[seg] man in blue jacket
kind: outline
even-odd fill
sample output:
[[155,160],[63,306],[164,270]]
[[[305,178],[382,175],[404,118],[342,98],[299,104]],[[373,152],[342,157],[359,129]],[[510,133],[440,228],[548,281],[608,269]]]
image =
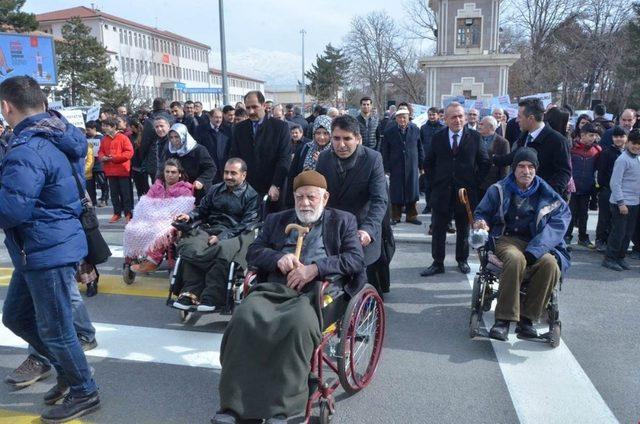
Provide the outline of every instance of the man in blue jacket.
[[[63,422],[86,414],[98,408],[100,404],[97,387],[73,326],[71,294],[77,263],[88,254],[86,239],[79,217],[82,209],[71,166],[82,177],[87,147],[87,141],[79,130],[56,116],[45,112],[46,97],[34,79],[24,76],[8,78],[0,84],[0,109],[7,122],[15,129],[10,150],[2,163],[0,194],[0,226],[5,232],[5,243],[12,260],[14,269],[3,307],[2,323],[49,359],[58,372],[58,384],[45,395],[45,402],[50,405],[65,397],[63,404],[51,408],[42,414],[42,421],[49,423]],[[69,387],[69,394],[65,396],[65,385]]]
[[[516,152],[512,165],[513,173],[490,187],[474,213],[474,228],[489,230],[495,254],[503,262],[498,299],[495,314],[496,320],[489,337],[503,341],[507,339],[511,320],[518,323],[515,331],[525,338],[534,338],[538,336],[533,324],[540,316],[548,302],[554,287],[561,275],[570,265],[563,237],[568,227],[571,215],[567,204],[552,187],[535,174],[539,164],[535,149],[523,147]],[[526,300],[520,309],[520,286],[528,268],[530,280]]]

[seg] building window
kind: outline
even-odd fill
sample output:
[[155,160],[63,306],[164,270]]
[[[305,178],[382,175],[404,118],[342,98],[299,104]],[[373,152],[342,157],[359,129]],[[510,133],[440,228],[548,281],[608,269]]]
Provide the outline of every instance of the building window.
[[119,31],[119,37],[120,43],[123,43],[123,33],[121,28]]
[[457,35],[456,48],[480,48],[481,44],[481,28],[482,18],[459,18],[457,21]]
[[132,38],[132,32],[130,31],[128,31],[128,43],[129,45],[133,45]]

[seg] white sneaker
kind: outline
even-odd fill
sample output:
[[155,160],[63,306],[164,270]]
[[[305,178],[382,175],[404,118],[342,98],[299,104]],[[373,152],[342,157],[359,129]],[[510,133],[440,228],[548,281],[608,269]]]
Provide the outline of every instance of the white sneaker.
[[196,310],[199,312],[215,312],[217,309],[217,307],[215,306],[201,304],[199,305],[198,305]]

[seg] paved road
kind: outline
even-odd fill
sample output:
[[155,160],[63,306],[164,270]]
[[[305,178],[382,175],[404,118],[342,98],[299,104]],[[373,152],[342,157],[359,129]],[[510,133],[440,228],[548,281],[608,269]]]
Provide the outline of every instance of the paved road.
[[[553,351],[545,345],[513,339],[506,343],[493,343],[488,340],[471,340],[467,337],[471,277],[460,274],[454,266],[452,245],[448,246],[447,273],[434,279],[420,278],[419,270],[430,263],[430,245],[423,228],[400,223],[395,230],[399,241],[392,267],[392,291],[385,297],[388,320],[387,337],[379,370],[370,387],[351,398],[339,392],[335,422],[342,423],[517,423],[603,423],[608,422],[637,423],[640,418],[640,335],[637,312],[640,301],[640,261],[632,262],[633,270],[619,274],[599,266],[600,257],[596,252],[574,249],[572,269],[561,291],[562,345]],[[165,306],[167,271],[160,271],[129,286],[122,285],[119,275],[122,258],[113,258],[101,268],[104,275],[100,294],[85,301],[98,330],[99,347],[88,354],[101,389],[102,409],[84,422],[102,423],[206,423],[216,410],[219,372],[218,351],[227,318],[216,315],[204,317],[193,325],[181,325],[175,311]],[[27,389],[15,392],[0,383],[0,423],[32,422],[43,408],[41,395],[54,384],[53,377]],[[25,347],[0,325],[0,375],[6,375],[25,358]],[[10,273],[6,250],[0,250],[0,297],[4,299]],[[123,225],[103,225],[107,241],[119,250]],[[109,210],[102,209],[104,219]]]

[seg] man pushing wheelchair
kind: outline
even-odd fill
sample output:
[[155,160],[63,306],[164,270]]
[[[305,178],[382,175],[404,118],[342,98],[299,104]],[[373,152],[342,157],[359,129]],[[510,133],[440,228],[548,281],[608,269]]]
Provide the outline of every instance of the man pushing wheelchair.
[[[474,229],[483,229],[490,232],[490,248],[503,264],[499,282],[499,289],[495,314],[496,321],[489,333],[490,338],[507,341],[511,321],[517,322],[516,331],[523,338],[537,338],[538,334],[533,325],[540,317],[546,306],[561,275],[571,264],[563,238],[567,230],[571,216],[568,205],[546,182],[536,175],[539,164],[536,150],[529,148],[520,148],[515,154],[512,166],[513,172],[506,178],[491,186],[474,212]],[[525,278],[529,281],[526,297],[521,305],[520,295],[522,282]]]

